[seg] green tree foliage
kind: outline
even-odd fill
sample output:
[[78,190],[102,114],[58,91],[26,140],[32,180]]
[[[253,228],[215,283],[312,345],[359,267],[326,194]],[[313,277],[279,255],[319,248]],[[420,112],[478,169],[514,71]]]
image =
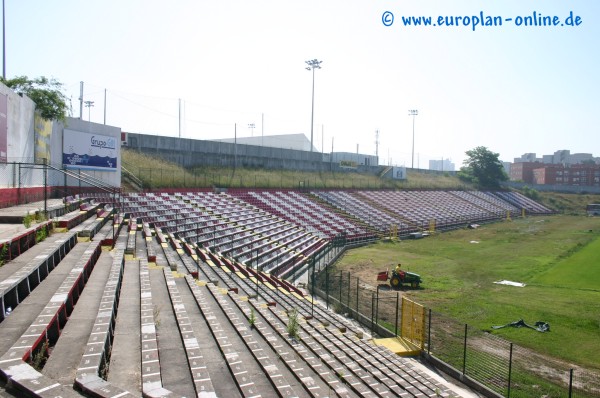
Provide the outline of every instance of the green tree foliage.
[[463,163],[464,165],[460,170],[458,174],[459,178],[464,181],[470,182],[481,188],[498,188],[500,181],[506,181],[508,177],[505,172],[502,164],[499,159],[499,154],[492,152],[486,147],[480,146],[465,152],[468,157]]
[[64,122],[70,109],[67,103],[67,98],[62,91],[63,84],[54,79],[50,79],[43,76],[34,79],[30,79],[26,76],[18,76],[11,79],[5,79],[0,76],[0,81],[17,93],[25,95],[32,99],[36,106],[36,109],[44,119],[51,120],[58,120]]

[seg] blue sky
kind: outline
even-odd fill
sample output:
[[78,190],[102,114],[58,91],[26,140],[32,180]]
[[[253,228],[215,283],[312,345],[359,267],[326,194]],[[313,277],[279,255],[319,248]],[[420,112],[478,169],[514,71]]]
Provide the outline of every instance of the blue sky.
[[[19,75],[53,77],[64,83],[67,96],[72,98],[73,116],[79,117],[79,81],[85,81],[84,100],[94,101],[94,107],[83,109],[83,118],[100,123],[104,120],[104,94],[106,89],[106,122],[130,132],[177,136],[181,101],[181,136],[192,139],[232,138],[236,122],[238,136],[251,136],[248,124],[255,123],[254,135],[303,133],[310,137],[312,77],[304,62],[314,58],[324,61],[315,76],[314,144],[320,149],[345,151],[375,154],[375,130],[380,130],[379,155],[382,163],[412,166],[412,118],[407,115],[410,108],[420,111],[415,121],[415,167],[427,168],[429,159],[449,158],[460,168],[465,151],[480,145],[500,154],[500,160],[510,161],[528,151],[543,155],[562,149],[600,155],[600,2],[587,0],[571,1],[421,1],[307,0],[300,2],[280,0],[177,0],[172,2],[149,0],[6,0],[6,77]],[[514,19],[494,26],[461,26],[402,26],[402,16],[461,17],[479,15]],[[571,12],[582,19],[579,26],[516,26],[516,19],[534,14],[559,17],[562,24]],[[381,17],[386,10],[394,13],[394,25],[384,26]]]

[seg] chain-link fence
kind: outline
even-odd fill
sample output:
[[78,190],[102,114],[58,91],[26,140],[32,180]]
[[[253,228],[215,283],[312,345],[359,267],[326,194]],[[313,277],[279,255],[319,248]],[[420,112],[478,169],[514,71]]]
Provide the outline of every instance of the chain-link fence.
[[[424,353],[450,368],[453,375],[460,378],[473,380],[498,396],[520,398],[542,397],[549,398],[570,397],[577,398],[600,398],[600,373],[575,367],[570,364],[544,356],[526,348],[518,346],[492,334],[475,328],[444,315],[427,309],[425,313],[424,342]],[[359,322],[373,333],[383,337],[402,336],[402,291],[394,291],[387,285],[373,286],[358,278],[325,265],[321,272],[315,275],[315,294],[321,296],[327,306],[336,312],[346,314]]]

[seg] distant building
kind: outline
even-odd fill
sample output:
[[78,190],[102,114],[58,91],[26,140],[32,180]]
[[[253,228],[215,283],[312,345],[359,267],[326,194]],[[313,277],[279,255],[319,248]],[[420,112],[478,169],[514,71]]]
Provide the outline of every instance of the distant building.
[[[211,140],[212,141],[231,143],[237,142],[235,143],[242,145],[250,145],[275,148],[279,148],[296,150],[307,151],[311,151],[311,141],[303,134],[282,134],[280,135],[271,135],[247,137],[243,137]],[[313,147],[313,152],[318,152],[316,148]]]
[[591,153],[579,153],[571,154],[569,150],[560,150],[551,154],[542,156],[542,158],[538,158],[535,153],[525,153],[520,157],[514,159],[514,163],[523,163],[540,162],[546,164],[554,164],[571,165],[585,163],[600,163],[600,158],[594,158]]
[[547,165],[533,170],[533,176],[532,183],[536,184],[557,185],[586,186],[600,186],[600,165],[590,164],[579,164],[570,166],[554,165]]
[[455,171],[455,164],[448,159],[443,159],[441,160],[429,160],[429,170],[444,171]]
[[517,162],[512,164],[510,168],[509,179],[512,181],[520,181],[532,184],[533,182],[533,170],[542,166],[542,162]]
[[528,163],[539,162],[543,159],[537,158],[535,153],[524,153],[520,158],[516,158],[514,159],[514,163]]
[[559,150],[549,155],[545,155],[541,158],[537,158],[534,153],[528,153],[524,154],[519,158],[515,158],[515,162],[510,167],[509,177],[511,181],[520,181],[531,184],[552,185],[589,186],[600,186],[600,158],[594,158],[591,153],[579,153],[571,154],[569,150]]
[[345,152],[333,152],[332,154],[331,161],[334,163],[339,163],[342,167],[355,168],[360,165],[371,166],[378,166],[378,157],[373,155],[361,154],[357,153]]

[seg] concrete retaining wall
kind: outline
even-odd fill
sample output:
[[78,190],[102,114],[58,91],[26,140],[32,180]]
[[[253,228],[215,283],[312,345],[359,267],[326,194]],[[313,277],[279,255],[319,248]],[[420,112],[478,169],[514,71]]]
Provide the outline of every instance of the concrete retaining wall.
[[[283,169],[309,171],[328,171],[332,170],[337,172],[348,171],[348,169],[340,167],[338,163],[331,162],[329,154],[288,149],[237,144],[224,142],[197,140],[174,137],[157,136],[133,133],[127,133],[127,144],[122,146],[150,155],[157,156],[185,167],[202,166],[233,167],[252,167],[268,169]],[[358,165],[357,171],[377,175],[383,170],[383,166],[370,166]],[[143,165],[136,165],[143,168]]]

